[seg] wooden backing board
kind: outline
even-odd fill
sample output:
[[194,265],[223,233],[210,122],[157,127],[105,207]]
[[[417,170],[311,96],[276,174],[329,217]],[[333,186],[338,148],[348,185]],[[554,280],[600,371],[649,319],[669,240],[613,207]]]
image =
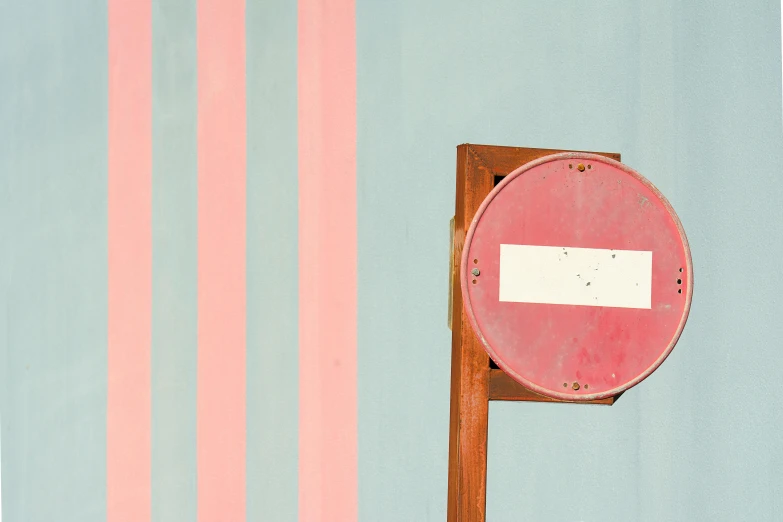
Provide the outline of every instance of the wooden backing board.
[[[534,393],[514,381],[501,370],[491,367],[489,357],[474,334],[463,308],[459,277],[459,267],[466,233],[478,208],[496,184],[496,179],[537,158],[561,152],[590,152],[485,145],[461,144],[457,149],[456,204],[454,217],[450,225],[452,235],[449,304],[449,325],[452,330],[452,357],[447,520],[451,522],[485,522],[488,419],[489,400],[541,402],[563,402]],[[617,396],[586,403],[611,405],[617,400]],[[619,161],[621,154],[593,152]]]

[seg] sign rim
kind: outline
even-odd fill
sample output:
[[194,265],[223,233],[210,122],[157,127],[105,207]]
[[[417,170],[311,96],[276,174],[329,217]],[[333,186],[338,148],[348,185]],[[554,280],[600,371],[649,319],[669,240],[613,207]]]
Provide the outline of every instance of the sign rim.
[[[499,368],[521,385],[541,395],[559,400],[585,402],[615,396],[637,385],[652,374],[670,354],[681,336],[690,313],[693,289],[693,267],[690,247],[682,224],[673,207],[663,194],[646,178],[625,164],[601,155],[576,152],[568,152],[548,155],[529,162],[512,171],[490,192],[481,204],[472,220],[466,235],[461,257],[460,272],[460,280],[463,306],[474,333],[484,349]],[[468,283],[471,278],[469,271],[469,253],[474,235],[481,217],[497,195],[512,181],[526,172],[543,164],[562,160],[578,160],[603,163],[621,170],[647,187],[659,200],[677,228],[685,255],[685,303],[680,321],[668,345],[658,358],[645,370],[633,379],[612,389],[602,392],[587,394],[572,394],[546,389],[524,378],[506,364],[497,354],[481,332],[471,304]]]

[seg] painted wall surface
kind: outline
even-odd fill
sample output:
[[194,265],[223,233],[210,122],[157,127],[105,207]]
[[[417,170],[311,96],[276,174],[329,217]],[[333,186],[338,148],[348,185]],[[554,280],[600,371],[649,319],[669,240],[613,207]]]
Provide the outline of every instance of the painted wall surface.
[[622,152],[623,162],[643,173],[671,200],[689,234],[695,269],[695,291],[691,317],[678,346],[660,370],[610,408],[539,404],[492,403],[490,407],[487,520],[492,521],[609,521],[774,520],[783,512],[780,433],[783,423],[776,376],[783,367],[783,324],[777,316],[783,280],[777,267],[783,251],[783,206],[780,202],[778,166],[783,158],[781,127],[779,2],[553,2],[361,2],[357,5],[359,142],[359,298],[360,520],[444,520],[442,488],[447,465],[444,437],[448,429],[449,332],[442,326],[447,285],[447,222],[453,211],[455,144],[462,142]]
[[[694,521],[777,520],[783,512],[783,406],[778,388],[783,366],[781,307],[783,239],[780,3],[776,0],[725,2],[534,1],[358,0],[343,12],[330,1],[247,0],[244,9],[246,130],[230,136],[245,140],[245,387],[244,507],[231,506],[223,519],[278,522],[445,521],[451,331],[447,330],[448,224],[454,205],[456,146],[463,142],[621,152],[624,162],[650,179],[672,202],[688,234],[694,262],[695,290],[690,319],[678,346],[659,370],[610,408],[544,404],[491,404],[487,521]],[[2,518],[7,522],[85,522],[123,519],[107,500],[107,474],[108,286],[109,27],[107,0],[3,2],[0,18],[0,196],[2,279],[0,326],[0,403],[2,446]],[[128,484],[151,492],[141,506],[153,521],[222,520],[200,503],[232,494],[200,489],[198,402],[199,286],[199,51],[197,30],[210,0],[151,0],[151,258],[149,477],[128,477]],[[300,37],[343,24],[355,27],[355,58],[324,48],[334,69],[310,67],[307,78],[356,73],[355,155],[355,240],[344,254],[359,267],[346,277],[356,284],[355,349],[333,367],[356,365],[356,425],[329,425],[336,404],[312,403],[313,383],[299,382],[300,334],[318,331],[318,313],[301,323],[302,296],[317,296],[319,281],[300,281],[302,243],[317,244],[311,219],[322,217],[324,231],[337,211],[299,207],[299,198],[320,174],[299,172],[302,129],[324,129],[320,113],[298,113],[303,78]],[[356,466],[327,469],[329,445],[306,446],[299,431],[302,399],[341,451],[355,440]],[[332,365],[330,339],[324,339],[323,368]],[[333,495],[311,504],[319,486]],[[323,181],[322,197],[341,190]],[[306,135],[315,144],[329,133]],[[328,97],[318,108],[328,114]]]

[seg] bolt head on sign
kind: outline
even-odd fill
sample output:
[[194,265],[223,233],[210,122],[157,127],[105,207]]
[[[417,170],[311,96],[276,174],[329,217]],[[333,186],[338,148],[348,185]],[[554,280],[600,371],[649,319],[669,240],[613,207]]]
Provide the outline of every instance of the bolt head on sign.
[[544,396],[569,401],[586,401],[614,396],[640,382],[658,368],[676,345],[687,319],[692,298],[693,272],[690,251],[682,225],[668,201],[649,181],[623,164],[605,157],[586,153],[562,153],[534,160],[509,174],[491,192],[477,211],[466,236],[461,265],[461,287],[466,314],[479,340],[495,363],[518,383]]

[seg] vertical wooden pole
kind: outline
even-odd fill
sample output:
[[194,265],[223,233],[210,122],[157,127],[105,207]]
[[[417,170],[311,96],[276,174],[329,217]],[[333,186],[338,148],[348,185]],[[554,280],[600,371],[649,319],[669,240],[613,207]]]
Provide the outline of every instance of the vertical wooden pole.
[[494,177],[491,171],[483,167],[469,145],[458,146],[455,220],[452,279],[452,353],[448,496],[448,522],[485,522],[487,449],[489,390],[489,358],[475,337],[462,305],[459,275],[459,266],[466,232],[474,215],[486,196],[494,187]]

